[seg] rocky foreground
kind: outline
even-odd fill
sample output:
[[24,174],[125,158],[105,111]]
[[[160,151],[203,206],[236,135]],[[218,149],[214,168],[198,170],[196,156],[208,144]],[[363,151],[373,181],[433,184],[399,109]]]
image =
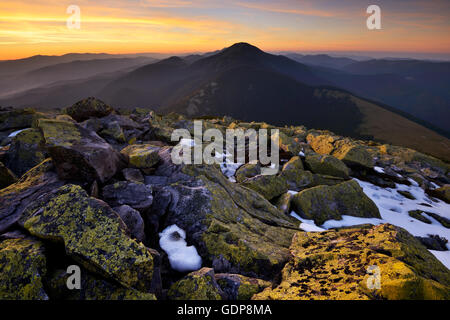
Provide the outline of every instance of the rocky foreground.
[[[262,176],[260,164],[176,165],[171,161],[172,131],[178,128],[193,130],[193,121],[178,114],[159,115],[149,110],[137,109],[126,115],[93,98],[87,98],[58,114],[5,108],[0,111],[0,299],[354,299],[450,299],[450,271],[443,263],[448,255],[447,231],[450,227],[450,166],[440,160],[407,148],[341,137],[327,131],[309,130],[302,126],[278,128],[282,170],[276,175]],[[202,119],[205,128],[217,128],[223,132],[228,128],[276,128],[266,123],[245,123],[227,117]],[[81,288],[69,290],[67,268],[70,264],[81,267]],[[392,207],[384,207],[365,187],[381,192],[392,192]],[[372,274],[366,270],[371,266],[378,266],[379,287],[370,286]],[[386,223],[407,215],[405,225],[412,234],[400,226]],[[337,228],[332,226],[349,220],[369,223]]]

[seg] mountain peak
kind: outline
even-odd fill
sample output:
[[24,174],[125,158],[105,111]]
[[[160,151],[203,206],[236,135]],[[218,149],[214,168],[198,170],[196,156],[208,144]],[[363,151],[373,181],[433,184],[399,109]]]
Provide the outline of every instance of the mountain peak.
[[238,42],[240,43],[236,43],[229,47],[224,49],[223,53],[244,54],[259,54],[264,52],[258,48],[257,47],[245,42]]

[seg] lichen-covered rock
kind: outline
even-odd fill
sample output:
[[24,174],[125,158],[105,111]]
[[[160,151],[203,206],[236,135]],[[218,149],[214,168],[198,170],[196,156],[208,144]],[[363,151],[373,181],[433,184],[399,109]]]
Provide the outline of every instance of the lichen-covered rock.
[[348,215],[358,217],[367,217],[381,218],[378,208],[372,200],[365,195],[362,189],[356,181],[351,180],[332,186],[319,186],[307,189],[300,192],[294,196],[291,202],[294,211],[302,217],[308,219],[313,219],[317,225],[322,225],[325,221],[330,219],[341,220],[341,215]]
[[117,170],[123,167],[123,160],[120,154],[116,151],[104,140],[97,135],[94,131],[90,131],[76,124],[70,122],[53,120],[42,119],[37,123],[42,132],[49,152],[55,164],[58,173],[61,178],[68,179],[83,180],[89,182],[97,179],[101,182],[105,182],[113,176]]
[[99,135],[105,138],[106,139],[112,139],[120,143],[125,143],[126,141],[125,135],[121,127],[117,121],[113,121],[113,122],[108,123],[107,127],[101,131],[100,131]]
[[309,171],[304,170],[304,167],[301,158],[297,156],[291,158],[288,162],[284,164],[282,170],[280,174],[286,181],[288,185],[290,190],[298,191],[305,188],[309,186],[313,183],[313,174]]
[[283,194],[276,199],[275,204],[278,210],[286,214],[288,214],[292,211],[290,211],[291,207],[291,200],[293,195],[290,193],[288,192]]
[[247,277],[242,275],[236,274],[216,274],[215,278],[218,284],[222,290],[225,294],[228,300],[247,300],[251,299],[253,295],[260,292],[264,289],[271,286],[273,284],[270,282],[255,278]]
[[81,271],[81,285],[79,290],[69,290],[66,285],[68,277],[68,274],[63,270],[55,270],[50,276],[48,283],[49,291],[49,295],[59,300],[142,300],[156,300],[155,294],[139,291],[132,288],[127,288],[115,283],[102,278],[83,269]]
[[331,155],[341,160],[346,164],[350,166],[357,166],[369,168],[373,168],[373,159],[369,153],[364,146],[361,146],[348,141],[350,139],[340,140],[335,143],[335,150]]
[[344,178],[347,179],[349,176],[349,170],[347,166],[341,161],[333,156],[316,154],[307,154],[305,158],[306,164],[311,171],[315,173]]
[[446,201],[444,202],[450,203],[450,185],[447,185],[443,186],[434,190],[433,189],[432,195],[440,199]]
[[269,129],[267,134],[270,134],[271,140],[274,142],[278,142],[279,146],[279,148],[285,152],[289,153],[292,155],[298,155],[301,150],[301,146],[297,137],[292,137],[287,135],[283,132],[281,131],[280,130],[278,134],[276,134],[271,133]]
[[151,186],[146,185],[141,183],[137,183],[126,181],[121,181],[110,185],[106,185],[103,189],[103,198],[106,202],[112,206],[116,206],[127,205],[135,209],[140,210],[144,210],[150,207],[153,201],[152,190]]
[[60,180],[54,170],[54,166],[51,160],[47,159],[40,164],[30,170],[15,183],[5,188],[0,190],[0,233],[6,230],[17,222],[22,216],[23,212],[28,205],[36,199],[45,194],[61,186],[65,183]]
[[144,169],[152,168],[158,163],[160,159],[158,154],[160,147],[155,146],[147,144],[143,144],[139,145],[137,144],[135,145],[131,145],[124,148],[121,153],[126,156],[130,165],[135,168]]
[[218,285],[215,279],[214,270],[211,268],[203,268],[197,271],[192,272],[180,280],[171,285],[167,295],[170,300],[222,300],[224,294]]
[[248,163],[239,167],[236,171],[235,176],[236,182],[241,183],[246,179],[249,178],[256,176],[261,174],[261,167],[259,163],[255,164]]
[[0,242],[0,300],[47,300],[48,296],[44,289],[43,279],[46,273],[46,259],[44,255],[44,248],[41,242],[27,238],[28,239],[9,239]]
[[283,176],[279,175],[258,175],[258,176],[250,178],[245,179],[242,183],[242,185],[255,191],[262,195],[265,199],[271,200],[280,195],[288,191],[288,185],[286,181]]
[[165,214],[164,226],[175,224],[185,231],[187,236],[187,242],[195,246],[204,263],[213,266],[217,272],[228,273],[237,273],[260,278],[270,278],[279,270],[289,257],[288,247],[292,236],[298,225],[298,221],[280,212],[269,202],[257,192],[228,181],[217,166],[209,165],[196,165],[176,166],[170,161],[171,148],[161,150],[160,154],[162,161],[155,174],[167,177],[167,185],[159,188],[154,200],[159,206],[152,208],[152,215]]
[[373,167],[373,158],[365,146],[361,145],[354,141],[348,138],[344,138],[319,131],[311,131],[306,138],[314,151],[319,154],[331,155],[338,159],[343,161],[346,165],[353,166],[371,168]]
[[142,243],[138,243],[127,236],[125,225],[114,211],[102,201],[89,197],[81,187],[73,185],[65,185],[54,192],[43,197],[29,206],[20,223],[33,235],[39,238],[60,243],[64,245],[67,254],[80,263],[87,269],[117,281],[125,287],[136,289],[140,291],[149,292],[154,274],[154,262],[150,251]]
[[17,178],[15,174],[1,162],[0,163],[0,189],[2,189],[16,182],[17,180]]
[[43,161],[47,156],[45,149],[45,142],[40,130],[33,128],[29,128],[18,133],[12,140],[10,148],[6,154],[5,164],[19,177],[23,175],[27,171]]
[[430,235],[427,237],[416,237],[427,249],[431,250],[444,251],[448,251],[448,249],[446,245],[449,241],[447,239],[438,235]]
[[422,215],[423,211],[419,210],[410,210],[409,212],[408,210],[408,215],[411,217],[428,224],[429,224],[433,223],[427,218]]
[[313,174],[312,179],[312,183],[307,187],[311,187],[324,185],[331,186],[339,184],[346,181],[346,179],[334,176],[325,175],[319,174]]
[[371,299],[442,299],[446,300],[450,298],[450,271],[439,261],[416,239],[403,229],[386,224],[363,228],[352,228],[314,233],[299,232],[294,237],[290,248],[293,258],[284,268],[282,272],[282,281],[275,289],[268,288],[252,298],[257,299]]
[[65,112],[74,119],[79,122],[86,120],[92,117],[96,117],[98,118],[106,116],[115,111],[114,109],[100,100],[93,97],[90,97],[79,101],[70,107],[66,108]]
[[38,113],[34,110],[29,108],[28,109],[24,109],[0,108],[0,131],[3,131],[13,129],[17,129],[15,130],[26,128],[30,128],[37,119],[42,117],[45,115]]
[[143,242],[145,237],[144,228],[144,223],[143,219],[141,215],[138,211],[127,205],[120,205],[122,206],[113,208],[114,210],[120,217],[127,227],[130,232],[130,235],[138,241]]

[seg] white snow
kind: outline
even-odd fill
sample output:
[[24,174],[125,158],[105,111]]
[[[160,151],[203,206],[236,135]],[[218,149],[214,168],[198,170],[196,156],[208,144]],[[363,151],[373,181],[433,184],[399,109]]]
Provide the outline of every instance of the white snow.
[[235,178],[234,177],[236,171],[239,167],[243,165],[243,163],[236,163],[232,161],[228,158],[230,158],[231,154],[226,151],[223,153],[215,152],[215,157],[222,160],[220,163],[220,167],[223,174],[232,182],[236,182]]
[[185,240],[186,236],[186,232],[176,225],[171,225],[163,230],[159,235],[160,239],[159,243],[161,248],[167,253],[171,267],[175,270],[182,272],[192,271],[200,269],[202,264],[202,260],[194,246],[188,246]]
[[314,221],[312,220],[304,219],[299,216],[294,212],[291,212],[291,216],[301,221],[301,223],[299,226],[299,228],[307,232],[315,232],[326,231],[326,229],[321,228],[315,225]]
[[382,173],[384,173],[384,169],[382,167],[374,166],[374,170],[377,172]]
[[13,132],[8,135],[8,137],[12,138],[13,137],[14,137],[19,133],[25,130],[28,130],[26,129],[20,129],[22,130],[18,130]]
[[450,269],[450,255],[447,253],[450,251],[444,251],[428,250],[439,260],[449,269]]
[[195,141],[192,139],[183,138],[179,141],[179,145],[185,146],[189,146],[191,147],[195,146]]
[[[445,238],[450,241],[450,230],[441,225],[438,221],[425,213],[421,214],[431,221],[430,225],[409,216],[408,211],[413,210],[421,210],[425,212],[431,212],[446,218],[450,218],[450,205],[438,199],[431,199],[424,191],[414,180],[408,179],[412,185],[396,184],[396,188],[383,188],[367,182],[355,179],[363,189],[364,193],[375,202],[380,212],[381,219],[373,218],[361,218],[343,215],[341,220],[328,220],[321,226],[315,225],[314,221],[303,219],[293,212],[290,215],[301,221],[300,228],[306,231],[321,231],[332,228],[370,223],[374,225],[385,223],[389,223],[403,228],[415,236],[426,237],[430,235],[438,235]],[[445,265],[450,269],[450,251],[440,251],[428,250],[432,253]],[[397,192],[398,190],[409,191],[417,200],[408,199]],[[450,244],[447,242],[447,248],[450,249]],[[290,193],[295,194],[292,190]]]

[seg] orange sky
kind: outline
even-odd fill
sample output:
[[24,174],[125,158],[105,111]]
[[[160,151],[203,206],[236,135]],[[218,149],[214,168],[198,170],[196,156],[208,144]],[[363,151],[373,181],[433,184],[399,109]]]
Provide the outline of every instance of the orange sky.
[[[174,53],[216,50],[240,41],[249,42],[267,51],[279,51],[283,50],[302,51],[322,50],[327,51],[381,51],[422,52],[450,54],[450,1],[377,1],[381,8],[382,30],[369,31],[366,27],[367,5],[358,0],[258,1],[170,0],[32,0],[2,0],[0,4],[0,59],[14,59],[39,54],[57,55],[72,52],[97,52],[118,53],[157,52]],[[67,29],[66,22],[68,16],[66,9],[70,4],[79,5],[81,12],[81,29]]]

